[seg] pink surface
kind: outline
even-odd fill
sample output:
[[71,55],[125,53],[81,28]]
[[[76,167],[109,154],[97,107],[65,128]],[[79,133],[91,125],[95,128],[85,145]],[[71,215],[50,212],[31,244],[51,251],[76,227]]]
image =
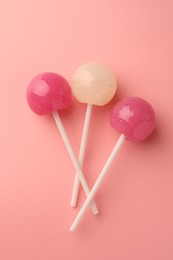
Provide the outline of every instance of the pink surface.
[[[173,137],[173,121],[172,112],[173,78],[172,74],[173,62],[173,2],[169,0],[86,0],[60,1],[54,0],[46,1],[0,0],[0,61],[1,81],[0,110],[1,126],[0,145],[1,149],[0,180],[0,260],[54,260],[58,259],[139,260],[173,260],[173,191],[172,187],[173,179]],[[59,134],[51,116],[39,117],[29,110],[25,97],[27,83],[37,74],[46,71],[51,71],[59,73],[69,80],[77,67],[81,64],[91,60],[97,60],[110,66],[117,76],[118,82],[118,96],[107,106],[94,108],[89,135],[84,168],[90,186],[92,186],[119,135],[109,124],[109,113],[115,103],[122,98],[129,96],[139,96],[149,101],[154,108],[157,116],[157,126],[154,134],[146,141],[139,143],[126,142],[111,167],[108,175],[95,198],[101,213],[95,218],[89,209],[78,230],[72,234],[68,230],[76,215],[79,208],[74,210],[69,207],[74,175],[74,170]],[[70,108],[61,113],[61,117],[76,153],[78,152],[85,110],[85,105],[74,102]],[[80,192],[79,207],[83,203],[85,196]]]

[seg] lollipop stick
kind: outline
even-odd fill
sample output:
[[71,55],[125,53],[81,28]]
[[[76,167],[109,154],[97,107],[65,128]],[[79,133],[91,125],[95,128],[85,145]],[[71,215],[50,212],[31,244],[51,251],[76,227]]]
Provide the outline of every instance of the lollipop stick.
[[[70,157],[72,161],[76,171],[80,180],[84,190],[86,194],[86,197],[90,192],[90,191],[86,181],[79,164],[77,160],[71,145],[69,141],[68,137],[62,123],[58,113],[55,111],[56,112],[52,112],[52,114],[53,116],[60,133],[65,145]],[[92,209],[94,214],[98,214],[98,210],[96,205],[94,201],[92,202],[91,203]]]
[[88,195],[86,200],[78,214],[71,227],[70,226],[70,231],[74,231],[77,227],[82,217],[93,199],[107,172],[112,162],[120,148],[123,143],[125,139],[125,136],[122,134],[121,134],[109,157],[99,176],[92,189],[91,190],[90,194]]
[[[79,153],[78,161],[82,169],[82,167],[84,159],[85,152],[87,139],[88,132],[89,126],[91,115],[92,110],[92,106],[91,104],[87,104],[86,114],[85,117],[83,131],[82,135],[80,148]],[[73,188],[71,202],[71,207],[76,207],[78,194],[80,181],[78,176],[76,172]]]

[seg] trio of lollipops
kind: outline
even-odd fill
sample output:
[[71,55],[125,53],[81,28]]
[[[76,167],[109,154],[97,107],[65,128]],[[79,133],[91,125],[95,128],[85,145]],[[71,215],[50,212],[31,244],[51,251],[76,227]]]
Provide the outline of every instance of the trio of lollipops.
[[[32,79],[27,89],[27,100],[30,107],[37,115],[46,115],[52,113],[54,119],[67,149],[76,171],[71,202],[71,206],[75,207],[77,202],[78,192],[80,182],[82,186],[87,198],[70,228],[70,231],[74,231],[79,223],[87,208],[91,205],[93,214],[98,214],[98,209],[94,200],[94,197],[104,178],[113,160],[124,141],[126,139],[130,141],[141,141],[147,138],[153,130],[155,126],[156,120],[154,111],[151,105],[146,101],[137,97],[130,97],[122,100],[114,106],[110,114],[110,125],[121,133],[121,134],[118,140],[108,158],[100,174],[91,190],[89,188],[83,173],[82,168],[84,157],[88,131],[91,114],[93,105],[103,106],[111,100],[115,94],[117,86],[115,75],[107,66],[96,62],[89,62],[79,67],[72,78],[71,85],[61,76],[55,73],[44,73],[37,76]],[[86,112],[78,160],[75,155],[60,118],[57,111],[62,110],[68,107],[72,101],[72,92],[76,99],[80,102],[87,104]]]

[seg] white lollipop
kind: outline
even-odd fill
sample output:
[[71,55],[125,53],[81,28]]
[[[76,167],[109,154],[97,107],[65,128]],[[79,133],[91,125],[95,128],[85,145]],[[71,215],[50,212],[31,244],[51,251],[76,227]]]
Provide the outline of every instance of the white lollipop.
[[[88,132],[90,119],[91,118],[92,106],[95,105],[102,106],[108,103],[113,97],[116,91],[117,85],[115,76],[113,72],[106,66],[97,62],[88,62],[77,69],[72,79],[71,85],[73,94],[78,101],[87,104],[86,114],[85,117],[83,131],[82,135],[80,148],[78,161],[79,161],[81,167],[82,167],[84,158],[85,151]],[[76,206],[80,181],[77,173],[75,177],[74,183],[71,202],[71,206],[74,207]]]

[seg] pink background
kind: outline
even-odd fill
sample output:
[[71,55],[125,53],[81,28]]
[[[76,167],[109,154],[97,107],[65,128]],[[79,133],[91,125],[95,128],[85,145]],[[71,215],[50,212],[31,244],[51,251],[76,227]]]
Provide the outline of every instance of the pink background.
[[[0,0],[0,70],[1,74],[0,97],[0,196],[0,260],[54,260],[58,259],[139,260],[148,259],[173,260],[173,137],[173,100],[173,0],[48,0]],[[92,186],[104,164],[119,135],[116,131],[111,128],[108,121],[109,112],[115,102],[121,98],[132,95],[143,97],[154,106],[157,116],[157,130],[147,141],[135,144],[126,141],[111,167],[108,175],[96,196],[96,200],[101,213],[95,218],[89,209],[75,234],[69,232],[69,228],[80,208],[74,209],[69,208],[74,174],[74,170],[54,122],[51,117],[38,117],[28,108],[25,98],[26,86],[32,77],[43,71],[52,71],[60,73],[69,80],[77,67],[81,64],[91,60],[98,60],[110,66],[118,77],[118,92],[116,98],[107,107],[94,107],[89,135],[84,168],[89,185]],[[60,114],[76,154],[78,152],[85,110],[85,106],[74,101],[72,107]],[[80,192],[79,207],[84,202],[85,196]]]

